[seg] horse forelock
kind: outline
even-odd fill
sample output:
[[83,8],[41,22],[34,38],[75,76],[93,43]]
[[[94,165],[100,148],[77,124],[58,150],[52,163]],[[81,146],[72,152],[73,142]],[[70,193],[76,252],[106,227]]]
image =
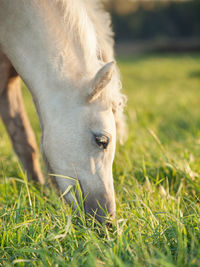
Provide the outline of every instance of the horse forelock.
[[[113,50],[113,33],[110,24],[110,17],[102,8],[99,0],[54,0],[63,21],[63,24],[66,35],[70,42],[76,55],[68,53],[68,57],[71,57],[72,61],[77,60],[76,64],[76,68],[80,67],[80,72],[83,78],[86,73],[91,77],[95,75],[97,70],[107,62],[112,61],[114,57]],[[106,92],[104,101],[108,102],[107,104],[112,106],[112,109],[114,114],[119,137],[120,141],[123,141],[126,134],[126,127],[125,118],[123,112],[126,101],[126,97],[121,92],[121,83],[118,69],[115,67],[111,83]]]

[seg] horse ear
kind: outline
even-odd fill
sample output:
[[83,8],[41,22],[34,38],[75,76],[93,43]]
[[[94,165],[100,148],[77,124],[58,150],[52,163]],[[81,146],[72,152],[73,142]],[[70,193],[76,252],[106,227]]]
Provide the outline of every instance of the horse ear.
[[88,96],[88,102],[90,103],[96,99],[97,99],[100,94],[102,91],[110,81],[112,77],[114,66],[114,61],[113,61],[104,65],[97,73],[94,78],[92,82],[92,90]]

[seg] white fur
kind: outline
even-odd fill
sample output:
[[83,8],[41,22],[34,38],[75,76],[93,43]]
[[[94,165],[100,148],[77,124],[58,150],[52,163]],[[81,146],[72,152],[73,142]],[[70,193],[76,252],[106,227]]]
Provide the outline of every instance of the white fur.
[[[74,0],[32,0],[28,1],[18,0],[0,0],[0,45],[28,87],[32,94],[39,117],[42,130],[42,140],[41,147],[45,158],[52,172],[56,174],[78,177],[84,194],[86,198],[86,210],[98,208],[96,200],[113,215],[115,206],[112,171],[112,163],[114,158],[116,138],[116,126],[123,126],[123,109],[125,102],[125,98],[120,91],[120,83],[118,71],[115,67],[112,79],[97,100],[90,104],[86,101],[86,97],[91,90],[91,85],[97,71],[107,62],[113,60],[112,33],[108,25],[110,18],[97,8],[98,2],[94,1]],[[110,137],[110,144],[106,150],[100,149],[94,141],[94,134],[107,133]],[[63,193],[69,185],[74,183],[70,180],[56,176],[56,182]],[[66,199],[71,202],[71,196],[67,194]]]

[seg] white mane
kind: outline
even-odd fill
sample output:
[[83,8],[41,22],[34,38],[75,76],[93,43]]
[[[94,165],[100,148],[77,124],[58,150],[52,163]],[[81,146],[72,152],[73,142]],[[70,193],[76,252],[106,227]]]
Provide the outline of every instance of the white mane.
[[[70,42],[68,42],[66,49],[71,66],[79,73],[80,77],[93,77],[101,66],[110,61],[114,60],[113,45],[114,44],[113,37],[113,33],[110,26],[111,23],[109,14],[102,10],[100,1],[96,0],[54,0],[54,4],[62,20],[62,24],[67,37]],[[125,135],[125,121],[123,113],[124,106],[126,102],[126,97],[120,92],[121,84],[119,74],[116,66],[115,71],[110,85],[107,91],[107,96],[106,98],[112,106],[113,111],[115,115],[116,124],[121,142]]]

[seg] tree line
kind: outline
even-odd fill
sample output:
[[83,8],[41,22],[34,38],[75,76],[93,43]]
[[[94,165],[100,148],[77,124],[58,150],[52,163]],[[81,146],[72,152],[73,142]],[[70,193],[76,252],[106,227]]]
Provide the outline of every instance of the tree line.
[[104,3],[111,14],[116,41],[131,40],[138,40],[173,38],[200,38],[200,0],[184,1],[160,1],[156,0],[152,1],[142,0],[139,1],[135,0],[108,0]]

